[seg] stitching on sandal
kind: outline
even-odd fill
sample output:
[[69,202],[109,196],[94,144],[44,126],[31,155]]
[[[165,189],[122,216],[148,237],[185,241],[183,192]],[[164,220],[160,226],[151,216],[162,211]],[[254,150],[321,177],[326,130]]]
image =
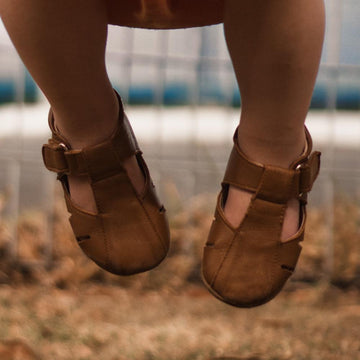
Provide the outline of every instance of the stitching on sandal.
[[236,232],[235,232],[233,237],[230,243],[228,248],[225,253],[221,262],[216,272],[215,273],[213,278],[210,284],[211,284],[212,288],[213,287],[224,263],[227,258],[231,248],[232,248],[233,245],[237,236],[240,233]]
[[[143,203],[144,202],[140,200],[138,196],[136,198],[138,201],[143,210],[148,222],[157,236],[162,246],[164,251],[168,250],[166,244],[164,244],[164,241],[157,229],[146,209]],[[148,194],[149,190],[147,185],[146,188],[144,192],[144,197]],[[150,185],[149,182],[148,185]]]

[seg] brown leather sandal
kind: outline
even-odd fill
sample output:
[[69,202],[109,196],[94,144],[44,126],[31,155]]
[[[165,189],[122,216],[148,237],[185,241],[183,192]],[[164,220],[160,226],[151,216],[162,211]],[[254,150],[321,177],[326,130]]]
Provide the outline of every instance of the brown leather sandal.
[[[202,273],[204,283],[213,295],[224,302],[239,307],[251,307],[260,305],[269,301],[277,295],[294,270],[302,248],[300,244],[304,237],[306,214],[307,194],[311,189],[319,171],[320,165],[320,152],[311,153],[312,147],[311,135],[305,127],[307,147],[302,155],[293,162],[289,169],[252,162],[241,151],[237,143],[237,129],[234,136],[234,146],[230,156],[218,200],[214,218],[203,254]],[[229,184],[254,193],[244,219],[237,228],[232,227],[224,216],[223,208],[226,201]],[[286,204],[291,198],[298,198],[300,203],[300,227],[297,233],[284,242],[280,240]]]
[[[51,109],[49,115],[49,126],[52,132],[52,137],[42,148],[43,159],[46,168],[57,173],[57,179],[61,182],[68,211],[71,215],[69,220],[78,243],[85,254],[101,267],[110,272],[120,275],[130,275],[151,269],[158,265],[165,257],[169,248],[169,229],[164,206],[159,202],[147,167],[128,120],[123,110],[121,100],[118,95],[120,107],[118,127],[107,141],[78,150],[71,149],[69,143],[55,128],[53,115]],[[97,207],[99,213],[93,213],[80,208],[71,200],[69,185],[66,177],[70,175],[85,175],[89,177]],[[137,194],[122,164],[123,160],[135,154],[145,178],[145,186],[141,195]]]

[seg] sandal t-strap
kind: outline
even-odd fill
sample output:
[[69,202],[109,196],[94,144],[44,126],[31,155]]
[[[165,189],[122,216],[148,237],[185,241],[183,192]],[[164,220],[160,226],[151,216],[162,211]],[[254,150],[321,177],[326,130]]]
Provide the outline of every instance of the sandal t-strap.
[[[165,257],[169,248],[169,229],[164,206],[159,202],[147,167],[121,103],[119,95],[120,112],[117,129],[109,139],[96,145],[84,147],[80,150],[71,149],[69,143],[55,128],[53,115],[51,109],[49,115],[49,126],[52,132],[52,137],[42,148],[43,160],[46,168],[57,173],[57,179],[61,182],[68,211],[71,215],[69,220],[77,242],[85,254],[101,267],[110,272],[121,275],[130,275],[151,269],[158,265]],[[71,200],[67,175],[87,176],[91,186],[97,206],[98,212],[94,213],[82,209]],[[145,186],[142,194],[137,194],[122,164],[124,159],[135,155],[145,179]]]
[[[321,152],[312,152],[312,140],[308,131],[305,127],[307,146],[302,156],[296,159],[289,168],[285,168],[257,163],[249,160],[242,152],[237,143],[237,129],[234,136],[234,146],[230,156],[222,185],[222,190],[219,194],[214,218],[204,250],[202,268],[203,281],[213,295],[226,303],[239,307],[252,307],[266,303],[278,294],[294,270],[302,248],[300,243],[304,238],[306,215],[307,194],[310,190],[319,172]],[[225,217],[223,210],[227,195],[228,189],[230,185],[253,193],[250,204],[243,220],[237,228],[232,227]],[[285,241],[280,240],[284,216],[288,201],[293,198],[299,199],[300,205],[300,226],[296,234]]]

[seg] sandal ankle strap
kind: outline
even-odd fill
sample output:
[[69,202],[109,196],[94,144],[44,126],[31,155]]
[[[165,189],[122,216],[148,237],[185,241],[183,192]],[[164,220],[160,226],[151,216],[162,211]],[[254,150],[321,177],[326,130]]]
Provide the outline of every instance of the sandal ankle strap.
[[61,174],[81,176],[82,175],[89,175],[93,181],[96,181],[116,173],[124,171],[121,163],[124,159],[141,152],[138,145],[129,122],[124,112],[119,95],[117,94],[119,100],[120,108],[118,124],[117,128],[109,139],[98,144],[85,147],[81,150],[71,149],[69,143],[57,130],[54,125],[54,117],[51,108],[49,112],[49,126],[52,132],[52,138],[49,139],[47,144],[43,144],[42,151],[43,161],[48,170]]
[[234,138],[234,145],[228,163],[222,184],[223,188],[231,185],[241,189],[256,193],[256,197],[265,200],[276,203],[285,204],[290,198],[297,198],[306,202],[306,195],[311,189],[318,175],[320,167],[320,159],[321,153],[317,151],[311,153],[312,147],[312,142],[311,137],[305,126],[307,147],[304,153],[288,169],[269,165],[265,165],[249,160],[241,150],[237,141],[237,137],[238,127],[235,131]]

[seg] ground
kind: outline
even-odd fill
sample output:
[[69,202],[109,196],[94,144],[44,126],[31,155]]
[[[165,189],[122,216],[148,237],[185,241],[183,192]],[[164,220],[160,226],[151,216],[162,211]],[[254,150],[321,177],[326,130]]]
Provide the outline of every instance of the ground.
[[76,288],[60,289],[52,286],[28,285],[12,286],[3,284],[0,288],[0,356],[2,360],[29,359],[76,360],[95,359],[118,360],[208,360],[217,358],[264,360],[347,360],[360,359],[360,294],[358,290],[341,291],[328,285],[301,285],[295,290],[286,290],[268,304],[252,309],[238,309],[219,302],[200,286],[190,286],[179,292],[163,290],[159,291],[127,290],[118,286],[109,285],[83,284]]
[[[326,208],[309,208],[306,238],[296,271],[280,294],[268,304],[252,309],[238,309],[222,303],[209,294],[201,284],[200,275],[201,254],[212,220],[214,195],[193,197],[184,210],[176,199],[168,202],[172,237],[170,253],[164,262],[154,270],[131,277],[122,277],[111,275],[101,270],[80,251],[69,225],[63,200],[56,201],[53,213],[45,214],[32,211],[22,216],[16,226],[18,236],[17,257],[12,259],[8,254],[12,247],[10,227],[5,218],[0,222],[0,360],[234,360],[360,360],[360,242],[359,201],[355,199],[338,198],[332,213]],[[53,233],[49,240],[46,230],[50,215]],[[331,229],[328,223],[329,215],[332,220]]]

